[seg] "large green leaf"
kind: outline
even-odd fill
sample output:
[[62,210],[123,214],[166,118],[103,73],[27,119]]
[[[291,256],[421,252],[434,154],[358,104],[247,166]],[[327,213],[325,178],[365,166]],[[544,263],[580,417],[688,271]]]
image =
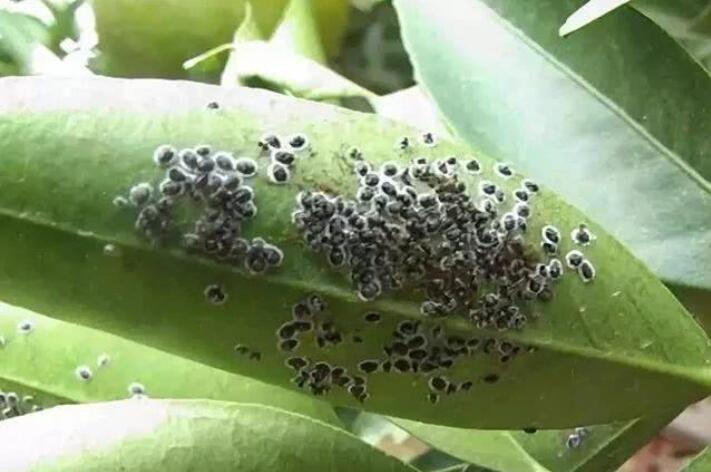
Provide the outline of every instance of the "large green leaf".
[[[288,354],[276,350],[276,330],[291,317],[291,306],[314,291],[324,297],[329,307],[323,320],[331,319],[346,341],[325,350],[303,341],[298,354],[344,366],[352,373],[361,359],[380,358],[398,321],[421,318],[424,327],[435,323],[419,315],[420,292],[402,293],[363,304],[353,292],[344,275],[329,269],[323,258],[306,251],[291,221],[295,195],[301,187],[350,192],[355,187],[345,150],[356,143],[376,166],[390,159],[410,159],[393,151],[393,143],[413,130],[380,118],[258,91],[164,81],[126,81],[102,78],[56,80],[26,78],[1,80],[0,151],[4,162],[0,175],[0,290],[7,301],[75,323],[90,326],[216,367],[285,386],[294,373],[283,364]],[[369,375],[366,408],[385,414],[441,424],[487,428],[564,427],[623,419],[692,401],[708,393],[711,380],[709,340],[687,312],[649,272],[600,227],[544,189],[538,195],[527,233],[538,239],[543,223],[555,222],[566,236],[559,249],[564,253],[573,247],[566,234],[585,221],[598,239],[585,250],[600,275],[586,285],[571,271],[557,285],[553,301],[528,304],[526,310],[539,315],[521,331],[481,333],[460,318],[442,321],[448,334],[502,337],[535,349],[506,364],[493,355],[477,355],[459,362],[446,373],[458,383],[471,378],[474,388],[429,404],[426,375],[383,373]],[[154,148],[165,142],[186,146],[204,143],[254,156],[259,136],[268,130],[284,134],[304,131],[312,144],[312,156],[300,160],[292,185],[272,186],[261,176],[252,182],[261,211],[243,230],[246,237],[263,237],[282,248],[286,257],[280,269],[266,276],[250,276],[241,268],[187,254],[179,247],[154,248],[134,231],[135,210],[112,206],[112,200],[140,179],[156,180],[160,174],[151,160]],[[461,144],[442,141],[435,148],[414,144],[418,156],[469,155]],[[210,305],[203,294],[209,284],[222,284],[229,297],[223,305]],[[506,180],[493,175],[493,161],[480,155],[484,176],[512,190],[520,176]],[[325,397],[336,404],[361,405],[342,388],[333,390]],[[233,353],[236,342],[261,352],[261,361]],[[362,318],[372,308],[381,312],[384,320],[375,326]],[[120,257],[105,256],[107,243],[119,249]],[[211,101],[220,103],[220,110],[206,109]]]
[[260,471],[383,471],[415,471],[408,466],[360,441],[344,431],[309,418],[266,406],[210,401],[149,400],[142,399],[87,405],[62,406],[0,423],[0,443],[13,447],[3,455],[3,472],[71,471],[96,472],[127,470],[133,472],[182,471],[221,472],[229,470]]
[[[57,320],[0,302],[0,390],[16,392],[20,396],[32,395],[35,405],[42,407],[65,403],[107,401],[130,397],[130,385],[138,384],[144,386],[145,394],[153,398],[200,398],[265,404],[289,410],[336,425],[340,423],[330,406],[326,403],[251,379],[222,371],[96,330]],[[27,335],[19,328],[28,321],[33,329]],[[83,380],[79,377],[81,368],[88,370],[91,379]]]
[[546,184],[602,224],[664,280],[690,286],[711,289],[711,187],[705,179],[711,178],[711,141],[707,138],[711,112],[711,83],[706,73],[670,38],[651,22],[630,9],[620,9],[565,40],[556,34],[565,17],[581,3],[576,0],[542,0],[531,2],[488,0],[452,0],[445,9],[428,0],[396,1],[402,23],[404,38],[421,81],[457,133],[471,144],[516,165]]
[[[502,472],[593,472],[614,471],[679,413],[678,408],[648,417],[606,425],[591,426],[578,433],[574,429],[538,431],[534,433],[519,431],[489,431],[444,427],[398,419],[392,421],[431,446],[465,462]],[[575,436],[581,440],[573,447],[568,446],[568,439]]]

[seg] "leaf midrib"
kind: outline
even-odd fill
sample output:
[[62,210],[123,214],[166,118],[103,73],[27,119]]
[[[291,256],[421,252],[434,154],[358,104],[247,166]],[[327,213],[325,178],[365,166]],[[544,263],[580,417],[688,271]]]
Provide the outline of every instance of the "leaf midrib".
[[[537,339],[514,333],[507,333],[504,337],[559,354],[567,354],[621,365],[679,378],[700,386],[707,391],[711,391],[711,366],[682,366],[640,357],[631,358],[624,355],[616,355],[560,341],[550,341],[542,342]],[[46,229],[64,232],[78,238],[104,243],[113,243],[149,254],[155,253],[138,244],[107,236],[103,236],[91,231],[84,231],[63,223],[59,224],[41,218],[29,216],[0,206],[0,216],[8,217]],[[412,305],[406,302],[389,300],[372,302],[374,305],[386,313],[390,312],[405,318],[420,318],[420,315],[413,315]],[[356,297],[348,291],[331,284],[319,285],[318,290],[331,297],[356,303]],[[313,287],[297,279],[288,278],[280,275],[272,275],[268,278],[275,284],[306,291],[313,290]],[[209,260],[187,256],[176,250],[169,250],[166,254],[179,260],[215,268],[224,268],[224,266]],[[473,327],[462,320],[446,320],[445,324],[454,328],[467,330],[471,332],[486,333]],[[232,272],[244,276],[243,270],[232,268]]]

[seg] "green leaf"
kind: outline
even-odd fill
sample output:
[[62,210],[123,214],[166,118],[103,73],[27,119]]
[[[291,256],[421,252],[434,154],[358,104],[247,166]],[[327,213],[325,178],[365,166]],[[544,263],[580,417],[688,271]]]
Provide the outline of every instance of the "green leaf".
[[[329,58],[335,55],[339,52],[348,25],[350,8],[349,0],[307,0],[315,17],[321,42]],[[269,37],[272,32],[276,30],[286,8],[291,0],[268,0],[272,8],[268,9],[262,7],[263,0],[258,0],[255,4],[255,19],[265,33],[265,37]]]
[[705,330],[708,336],[711,334],[711,292],[704,290],[694,289],[686,287],[674,286],[669,286],[670,290],[685,307],[689,312],[693,314],[697,321]]
[[560,27],[559,34],[565,36],[579,29],[609,13],[615,9],[620,7],[631,1],[629,0],[590,0],[577,10],[566,19],[564,24]]
[[[123,76],[180,78],[186,76],[181,63],[217,45],[230,41],[235,30],[241,22],[244,9],[244,0],[92,0],[101,54],[99,58],[101,71],[109,75]],[[259,2],[269,10],[268,2]]]
[[[232,374],[179,357],[100,331],[57,320],[0,302],[0,389],[34,397],[36,405],[43,407],[66,403],[106,401],[130,397],[129,387],[137,383],[144,387],[146,395],[156,398],[200,398],[266,404],[302,414],[335,425],[341,424],[331,407],[326,403],[248,378]],[[91,377],[87,382],[79,377],[79,369],[87,368]],[[24,335],[20,327],[25,322],[31,322],[32,331]]]
[[34,49],[39,45],[45,44],[49,39],[49,35],[46,27],[37,19],[31,16],[20,13],[7,11],[0,9],[0,59],[8,59],[24,74],[30,72]]
[[558,27],[579,2],[550,0],[523,3],[512,0],[453,0],[444,8],[426,0],[396,0],[405,40],[420,79],[456,132],[471,144],[500,159],[510,161],[550,187],[600,223],[666,282],[711,289],[711,218],[711,186],[704,178],[711,179],[711,143],[703,126],[711,121],[709,76],[665,33],[635,12],[623,7],[566,40],[557,35]]
[[[243,20],[245,0],[92,0],[94,10],[101,54],[96,64],[104,74],[131,77],[185,78],[186,73],[182,66],[185,61],[219,45],[230,42],[235,31]],[[343,0],[320,0],[314,6],[319,18],[325,45],[336,50],[347,20],[347,6]],[[287,0],[260,0],[252,3],[256,21],[264,38],[270,36],[283,12]],[[222,68],[206,71],[208,79],[214,79]]]
[[452,428],[425,424],[406,420],[392,419],[395,423],[413,435],[431,446],[465,462],[502,472],[544,472],[548,471],[524,450],[511,433],[504,431],[490,431]]
[[229,470],[262,471],[358,471],[415,471],[408,466],[367,445],[344,431],[309,418],[274,408],[259,405],[208,401],[151,400],[141,399],[89,405],[63,406],[0,423],[0,442],[13,445],[13,452],[3,457],[3,469],[8,472],[53,471],[86,471],[129,470],[133,472],[152,472],[156,470],[218,472]]
[[270,39],[270,43],[284,50],[288,50],[322,64],[326,61],[326,57],[319,33],[312,0],[290,0],[278,27]]
[[628,422],[619,422],[612,424],[585,427],[579,446],[570,449],[566,444],[569,437],[576,434],[576,430],[542,430],[531,434],[521,431],[492,431],[452,428],[393,418],[393,422],[431,446],[465,462],[502,472],[595,472],[615,470],[673,419],[679,412],[679,408]]
[[629,4],[659,25],[682,45],[707,71],[711,73],[711,13],[706,0],[677,0],[673,2],[662,0],[636,0]]
[[222,78],[223,84],[249,84],[256,78],[269,85],[269,88],[302,98],[323,101],[349,97],[360,97],[370,101],[376,98],[374,94],[343,77],[317,62],[284,49],[270,42],[258,41],[236,42]]
[[568,17],[559,32],[562,36],[567,35],[598,19],[623,5],[628,4],[636,9],[656,23],[681,44],[707,71],[711,70],[711,14],[706,0],[679,0],[671,2],[664,0],[636,0],[632,2],[628,0],[590,0]]
[[[315,40],[309,33],[308,21],[306,27],[300,19],[309,5],[300,0],[290,6],[284,21],[279,27],[273,38],[268,41],[262,41],[255,35],[256,27],[252,9],[248,8],[243,22],[236,32],[232,43],[230,56],[221,78],[221,84],[231,86],[237,84],[250,86],[257,83],[260,87],[303,98],[325,101],[356,97],[371,101],[376,98],[374,94],[343,77],[320,63],[318,59],[323,59],[323,52],[314,51],[308,44]],[[298,41],[294,44],[287,37],[301,34],[307,34],[306,44],[301,45]],[[209,52],[201,56],[214,54]],[[198,57],[195,61],[202,59]]]
[[711,450],[706,449],[692,460],[683,470],[683,472],[706,472],[711,469]]
[[[290,218],[299,188],[318,188],[334,192],[353,192],[354,180],[345,150],[356,143],[375,166],[392,159],[408,161],[411,154],[393,152],[393,145],[404,135],[417,136],[411,129],[380,118],[254,90],[165,81],[127,81],[103,78],[52,80],[40,78],[2,79],[0,102],[0,188],[0,291],[8,302],[120,336],[216,367],[287,387],[294,373],[283,364],[289,354],[278,351],[276,331],[291,318],[291,306],[316,291],[330,306],[322,320],[332,320],[345,342],[320,350],[309,333],[305,335],[297,354],[343,366],[356,373],[359,360],[380,358],[398,322],[418,318],[426,327],[437,323],[420,316],[421,292],[400,293],[368,303],[360,302],[344,275],[330,269],[323,258],[307,252]],[[446,373],[455,382],[474,381],[472,389],[442,398],[435,406],[428,401],[427,376],[378,372],[368,377],[367,410],[444,425],[490,428],[563,427],[626,419],[698,399],[709,393],[711,377],[709,340],[692,318],[647,269],[596,224],[543,188],[528,223],[532,253],[538,254],[539,234],[544,223],[556,223],[564,235],[560,253],[573,249],[567,235],[583,221],[598,238],[584,250],[597,269],[596,280],[585,285],[573,271],[559,281],[552,301],[522,305],[534,319],[522,331],[480,332],[462,318],[442,320],[448,334],[502,338],[536,349],[504,364],[493,354],[461,359]],[[301,131],[310,138],[312,154],[300,160],[291,185],[273,186],[261,175],[252,181],[260,214],[242,228],[245,238],[262,237],[284,250],[284,264],[266,276],[251,276],[241,267],[186,254],[175,242],[156,248],[134,231],[135,209],[114,207],[112,200],[140,180],[156,182],[161,176],[150,158],[157,146],[168,142],[180,147],[205,143],[243,155],[256,156],[258,138],[268,131],[286,135]],[[415,156],[471,155],[463,145],[442,140],[435,148],[413,143]],[[520,183],[520,176],[506,180],[493,174],[493,161],[481,155],[482,175],[510,191]],[[223,305],[210,305],[203,294],[210,284],[220,284],[229,297]],[[362,406],[340,387],[324,397],[335,404]],[[236,342],[261,352],[260,361],[234,353]],[[367,310],[380,310],[383,320],[377,326],[362,319]],[[120,257],[105,256],[107,243],[119,249]],[[211,101],[219,102],[220,110],[206,109]],[[466,176],[463,180],[473,185],[477,178]]]

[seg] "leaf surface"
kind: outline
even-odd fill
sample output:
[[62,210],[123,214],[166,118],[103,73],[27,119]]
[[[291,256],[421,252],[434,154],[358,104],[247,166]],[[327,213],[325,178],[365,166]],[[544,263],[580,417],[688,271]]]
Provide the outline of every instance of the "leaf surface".
[[156,470],[220,472],[227,470],[272,471],[328,471],[337,470],[352,471],[375,470],[388,472],[415,471],[410,467],[369,446],[342,430],[305,417],[274,408],[259,405],[198,400],[157,400],[139,399],[87,405],[62,406],[0,423],[0,438],[3,444],[13,444],[13,452],[3,458],[3,470],[8,472],[129,470],[139,472],[151,472]]
[[[437,324],[420,316],[421,292],[396,293],[368,303],[360,302],[343,274],[333,271],[321,257],[306,250],[291,221],[295,195],[302,187],[352,193],[355,184],[345,150],[356,143],[374,164],[411,158],[392,151],[395,141],[413,130],[377,117],[247,89],[226,90],[215,86],[158,81],[128,81],[100,78],[52,81],[41,78],[3,79],[0,102],[0,150],[4,165],[0,173],[0,255],[0,289],[7,301],[70,322],[91,327],[232,372],[288,387],[294,374],[284,363],[291,354],[277,350],[277,329],[291,318],[291,306],[316,292],[329,305],[321,321],[331,321],[342,336],[341,344],[319,348],[311,332],[304,335],[297,354],[359,372],[356,364],[365,359],[380,359],[399,321],[419,319],[427,330]],[[702,398],[709,390],[709,340],[693,319],[644,266],[595,223],[545,189],[539,191],[527,232],[536,247],[543,223],[556,223],[564,236],[561,254],[574,247],[566,235],[584,221],[598,238],[584,253],[596,266],[598,277],[585,285],[573,271],[560,279],[551,302],[532,302],[525,310],[538,317],[519,332],[481,332],[461,318],[442,321],[446,334],[506,339],[533,349],[504,364],[496,354],[475,353],[444,372],[453,382],[473,381],[472,389],[447,396],[434,406],[428,400],[428,376],[378,372],[367,377],[369,397],[362,406],[344,389],[334,388],[325,398],[336,404],[361,406],[376,412],[441,424],[482,428],[565,427],[623,419]],[[182,147],[205,143],[243,155],[258,156],[256,141],[267,130],[284,135],[303,131],[311,141],[312,155],[299,162],[291,185],[273,186],[261,175],[252,182],[260,213],[242,229],[246,237],[264,237],[284,250],[284,265],[266,276],[251,276],[242,268],[191,255],[174,243],[156,249],[134,231],[135,210],[113,207],[112,200],[140,180],[158,182],[161,173],[152,162],[153,149],[166,142]],[[416,145],[417,156],[470,155],[467,147],[442,140],[434,149]],[[517,183],[518,177],[506,181],[493,175],[493,161],[480,155],[484,177],[465,177],[473,186],[478,178],[494,179],[508,190]],[[219,284],[229,298],[221,305],[210,304],[204,296],[207,286]],[[379,310],[383,320],[377,325],[363,321],[365,312]],[[234,353],[237,343],[260,355],[255,357]],[[121,256],[106,256],[106,244],[114,244]],[[219,102],[220,110],[207,110],[206,103]]]
[[[35,397],[31,405],[22,405],[23,411],[30,411],[34,405],[44,408],[58,404],[94,402],[123,399],[131,396],[130,386],[138,384],[143,387],[145,395],[155,398],[196,398],[267,404],[311,417],[335,425],[341,424],[327,403],[257,381],[210,367],[100,331],[57,320],[17,307],[0,303],[0,389],[6,392],[13,391],[22,397],[28,395]],[[86,380],[80,377],[80,370],[88,370],[90,377]],[[30,322],[31,330],[25,333],[21,325]]]

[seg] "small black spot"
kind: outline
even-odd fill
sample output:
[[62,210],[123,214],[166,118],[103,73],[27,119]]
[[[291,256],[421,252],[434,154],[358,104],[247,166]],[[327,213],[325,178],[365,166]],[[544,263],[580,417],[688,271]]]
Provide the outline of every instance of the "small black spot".
[[566,256],[566,261],[567,265],[571,268],[578,268],[582,264],[585,259],[583,254],[580,251],[574,250],[569,251]]
[[249,355],[249,359],[252,360],[260,361],[261,359],[261,353],[257,351],[252,351]]
[[307,137],[302,134],[295,134],[289,138],[289,145],[292,149],[297,150],[301,150],[306,148],[308,144]]
[[393,366],[396,371],[403,373],[409,372],[412,368],[411,364],[409,360],[404,358],[398,358],[400,359],[396,359],[393,363]]
[[366,388],[364,385],[357,384],[353,384],[353,385],[348,386],[348,392],[353,395],[353,396],[358,397],[362,396],[365,392]]
[[407,343],[407,347],[411,349],[415,349],[420,348],[426,345],[427,341],[426,337],[420,334],[413,336]]
[[369,323],[378,323],[380,322],[382,317],[381,317],[380,313],[376,312],[369,312],[364,315],[364,320]]
[[417,323],[413,321],[406,320],[400,322],[397,326],[397,331],[406,336],[414,335],[416,333],[418,325]]
[[538,431],[537,428],[533,427],[527,427],[522,430],[527,434],[534,434]]
[[291,173],[288,168],[288,167],[278,162],[273,162],[268,168],[267,172],[270,182],[279,185],[287,183],[291,177]]
[[236,353],[242,355],[246,354],[249,352],[249,348],[246,346],[242,344],[236,344],[234,347],[235,354]]
[[220,305],[224,304],[228,297],[222,286],[215,284],[211,284],[206,287],[204,291],[204,296],[211,304],[216,305]]
[[331,369],[331,373],[330,373],[332,378],[337,378],[342,376],[346,374],[346,370],[344,367],[340,366],[336,366]]
[[514,195],[519,201],[523,202],[527,202],[529,199],[529,195],[527,191],[523,189],[519,189],[515,191],[514,190]]
[[437,376],[430,378],[428,384],[430,389],[434,391],[441,392],[445,392],[449,386],[449,382],[446,378]]
[[370,374],[377,371],[380,363],[376,360],[365,360],[358,363],[358,369],[362,372],[366,374]]
[[580,276],[583,282],[589,282],[593,280],[595,276],[595,270],[593,265],[586,259],[582,261],[577,269]]
[[292,306],[292,315],[294,319],[303,320],[311,317],[312,315],[311,311],[308,304],[303,302],[298,302]]
[[212,147],[209,145],[204,144],[206,145],[199,145],[195,147],[195,151],[199,156],[206,157],[210,155],[212,151]]
[[487,181],[483,181],[480,185],[480,190],[483,194],[488,195],[495,195],[497,189],[496,185],[492,183]]
[[496,164],[495,169],[499,174],[506,178],[510,177],[513,175],[513,171],[509,165],[503,163],[500,163]]
[[366,382],[364,378],[359,376],[353,376],[352,378],[352,382],[357,385],[365,385]]
[[437,404],[439,401],[439,395],[435,393],[431,392],[430,392],[427,397],[429,402],[433,404]]
[[353,335],[352,337],[352,341],[359,344],[364,342],[363,338],[361,336],[357,335]]
[[552,255],[557,254],[558,248],[557,244],[553,243],[549,241],[545,241],[541,242],[541,247],[546,254]]
[[214,101],[207,103],[207,108],[212,110],[216,110],[220,108],[220,106],[218,102]]
[[356,160],[358,161],[363,160],[363,154],[361,150],[357,147],[350,147],[346,152],[347,157],[351,159]]
[[296,339],[288,339],[280,341],[278,346],[280,351],[290,352],[294,350],[298,347],[299,343],[300,342]]
[[281,148],[281,141],[279,137],[275,134],[265,134],[260,140],[258,144],[262,149],[266,150],[270,148],[273,149],[277,149]]
[[305,359],[301,357],[291,357],[287,359],[286,358],[285,364],[290,368],[297,371],[307,366],[309,362]]
[[424,349],[416,349],[409,352],[408,355],[411,359],[418,361],[420,361],[424,359],[428,356],[428,352]]
[[78,379],[82,380],[83,381],[87,381],[91,380],[93,374],[89,367],[85,366],[81,366],[76,369],[75,373]]
[[523,184],[527,191],[528,191],[532,193],[537,193],[539,190],[539,185],[532,181],[527,179],[523,180]]
[[436,145],[437,140],[434,134],[430,132],[425,132],[424,134],[423,132],[421,139],[422,139],[422,143],[427,146],[432,146]]
[[480,172],[481,168],[479,163],[478,160],[474,159],[470,159],[466,164],[466,169],[470,172],[475,174]]
[[281,339],[289,339],[293,338],[296,334],[296,324],[292,322],[288,322],[281,325],[277,332],[277,336]]
[[161,167],[168,167],[174,163],[177,157],[177,151],[172,146],[168,145],[162,145],[157,148],[154,153],[153,158],[155,164]]
[[471,380],[469,380],[462,382],[459,386],[459,390],[466,391],[468,391],[472,389],[474,384],[473,383]]
[[542,235],[543,239],[552,243],[557,244],[560,242],[560,231],[552,225],[547,225],[542,228]]
[[307,298],[307,302],[312,314],[317,314],[323,312],[326,308],[326,303],[320,296],[316,294],[312,294]]
[[495,374],[489,374],[484,377],[483,376],[483,381],[487,383],[496,383],[499,379],[500,378],[499,375]]

